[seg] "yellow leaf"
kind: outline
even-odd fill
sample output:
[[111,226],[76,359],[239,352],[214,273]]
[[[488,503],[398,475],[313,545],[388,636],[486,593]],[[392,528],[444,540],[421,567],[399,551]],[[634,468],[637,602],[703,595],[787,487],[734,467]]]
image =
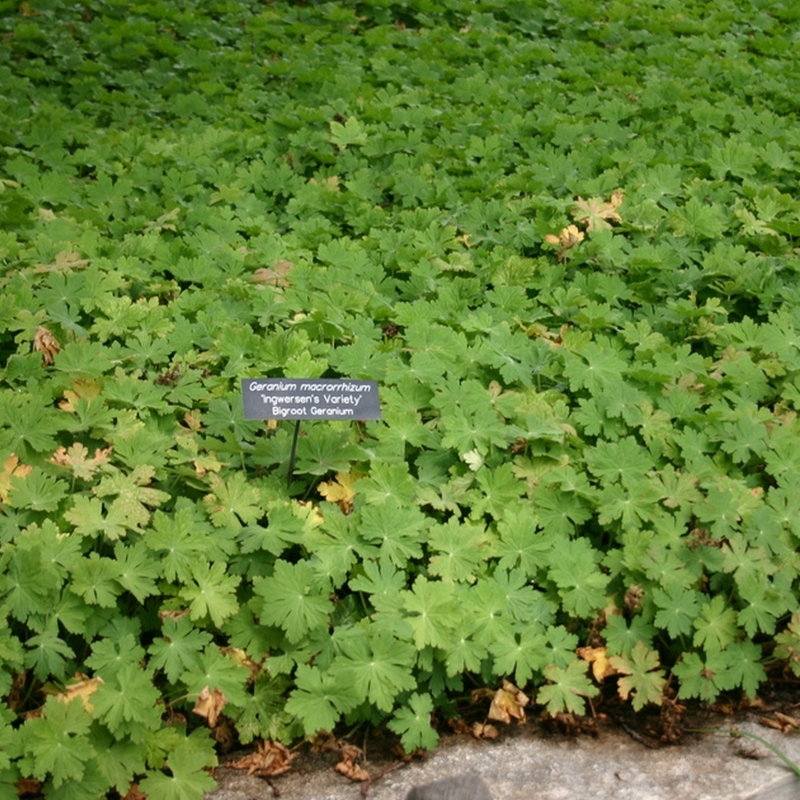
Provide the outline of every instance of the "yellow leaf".
[[605,647],[585,647],[576,649],[577,655],[584,660],[591,663],[594,677],[597,682],[601,682],[606,678],[618,674],[608,657],[607,652]]
[[80,398],[91,399],[100,395],[101,387],[99,383],[81,380],[76,380],[71,390],[65,390],[63,395],[64,399],[59,402],[59,408],[66,411],[73,413],[75,412],[75,402]]
[[607,203],[600,198],[591,198],[587,200],[579,197],[573,207],[573,215],[580,223],[585,224],[589,231],[608,229],[612,227],[609,221],[616,222],[621,222],[621,218],[617,211],[624,198],[623,190],[616,190]]
[[32,466],[19,464],[19,458],[13,454],[4,461],[0,471],[0,502],[8,503],[11,480],[12,476],[23,478],[32,472]]
[[348,514],[352,511],[352,501],[356,493],[354,485],[363,475],[341,472],[336,474],[336,482],[323,482],[319,484],[318,491],[328,502],[334,502],[339,505],[343,513]]
[[100,677],[90,678],[86,678],[74,684],[67,686],[63,692],[55,695],[57,699],[63,702],[70,702],[79,697],[85,709],[88,713],[94,712],[94,707],[90,701],[91,696],[104,681]]
[[578,229],[576,225],[570,225],[561,230],[558,235],[548,234],[545,237],[545,241],[549,244],[555,245],[559,247],[558,260],[562,262],[566,251],[578,244],[585,238],[585,234]]

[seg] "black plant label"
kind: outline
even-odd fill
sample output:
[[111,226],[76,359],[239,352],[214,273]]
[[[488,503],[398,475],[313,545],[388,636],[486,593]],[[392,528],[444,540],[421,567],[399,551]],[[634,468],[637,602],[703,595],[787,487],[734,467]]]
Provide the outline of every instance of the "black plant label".
[[242,393],[245,419],[311,420],[379,420],[381,415],[377,381],[316,378],[248,378],[242,380]]

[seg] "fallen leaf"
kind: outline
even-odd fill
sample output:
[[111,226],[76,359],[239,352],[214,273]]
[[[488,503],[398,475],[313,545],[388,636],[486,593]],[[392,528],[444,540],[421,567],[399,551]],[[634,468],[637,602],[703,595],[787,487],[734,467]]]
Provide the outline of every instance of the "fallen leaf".
[[488,714],[488,718],[496,721],[500,721],[509,724],[513,717],[521,723],[526,722],[526,715],[524,709],[530,701],[526,695],[509,681],[504,680],[502,688],[497,690],[492,700]]
[[21,778],[16,782],[17,792],[20,797],[27,795],[31,795],[40,796],[40,793],[42,785],[41,781],[33,778]]
[[237,769],[246,769],[248,775],[255,775],[259,777],[274,777],[288,772],[291,768],[291,761],[296,757],[297,753],[292,753],[282,744],[269,740],[265,740],[257,743],[255,752],[236,761],[228,763],[227,766]]
[[224,717],[212,728],[211,733],[212,737],[217,743],[218,748],[221,752],[225,753],[229,752],[236,740],[234,730],[231,721]]
[[459,717],[447,720],[447,724],[453,733],[457,735],[472,734],[472,729],[464,719]]
[[123,796],[122,800],[147,800],[148,796],[140,791],[138,787],[138,783],[132,783],[127,793]]
[[351,781],[361,782],[370,780],[370,774],[359,764],[355,762],[363,758],[363,751],[359,748],[353,745],[347,744],[343,744],[340,749],[341,755],[341,760],[335,765],[335,770],[349,778]]
[[629,612],[634,613],[638,611],[641,607],[641,602],[644,597],[645,592],[641,585],[636,584],[628,588],[625,594],[624,601]]
[[310,737],[311,751],[315,753],[338,751],[341,745],[339,740],[331,733],[327,731],[321,731]]
[[200,693],[192,710],[194,713],[207,719],[209,726],[215,728],[220,715],[227,702],[227,698],[223,692],[216,688],[210,691],[206,685]]
[[295,265],[293,262],[283,259],[278,259],[272,268],[259,268],[255,270],[251,276],[252,281],[275,286],[285,287],[291,285],[287,277],[290,271]]
[[800,729],[800,720],[788,715],[775,711],[772,718],[768,718],[764,717],[760,719],[762,725],[776,729],[784,733],[791,733]]
[[588,231],[593,231],[612,228],[609,220],[613,222],[621,222],[621,218],[617,210],[625,197],[621,190],[617,190],[611,196],[610,201],[606,202],[599,198],[591,198],[585,201],[579,196],[573,207],[573,215],[581,224],[585,224]]
[[61,346],[49,330],[42,326],[38,326],[35,333],[33,345],[34,349],[42,353],[44,366],[48,366],[54,363],[54,356],[60,352]]
[[499,735],[499,730],[494,726],[488,723],[484,723],[476,722],[472,728],[472,735],[477,739],[496,739]]
[[763,709],[767,706],[765,701],[761,696],[749,697],[744,694],[739,703],[739,709]]

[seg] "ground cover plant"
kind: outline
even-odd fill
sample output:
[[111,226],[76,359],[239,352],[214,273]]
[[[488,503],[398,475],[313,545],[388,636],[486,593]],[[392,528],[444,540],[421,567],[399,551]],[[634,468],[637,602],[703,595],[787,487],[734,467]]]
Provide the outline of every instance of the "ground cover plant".
[[[634,708],[737,692],[754,697],[769,673],[800,678],[800,422],[799,162],[800,11],[792,0],[619,0],[336,2],[56,3],[0,2],[0,635],[0,798],[40,789],[49,798],[90,798],[139,791],[164,800],[202,797],[218,741],[290,743],[343,723],[387,725],[407,750],[436,746],[436,727],[471,690],[520,689],[549,713],[587,713],[589,701],[616,695]],[[266,376],[371,378],[381,384],[382,422],[304,424],[293,483],[286,484],[292,425],[244,421],[239,379]]]

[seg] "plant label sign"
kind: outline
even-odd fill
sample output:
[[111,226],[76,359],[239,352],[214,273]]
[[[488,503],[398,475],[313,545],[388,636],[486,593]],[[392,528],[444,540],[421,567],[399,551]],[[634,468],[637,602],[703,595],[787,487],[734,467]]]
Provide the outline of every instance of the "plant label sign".
[[312,420],[377,420],[381,417],[377,382],[359,380],[315,378],[308,379],[282,378],[248,378],[242,380],[242,392],[245,419]]

